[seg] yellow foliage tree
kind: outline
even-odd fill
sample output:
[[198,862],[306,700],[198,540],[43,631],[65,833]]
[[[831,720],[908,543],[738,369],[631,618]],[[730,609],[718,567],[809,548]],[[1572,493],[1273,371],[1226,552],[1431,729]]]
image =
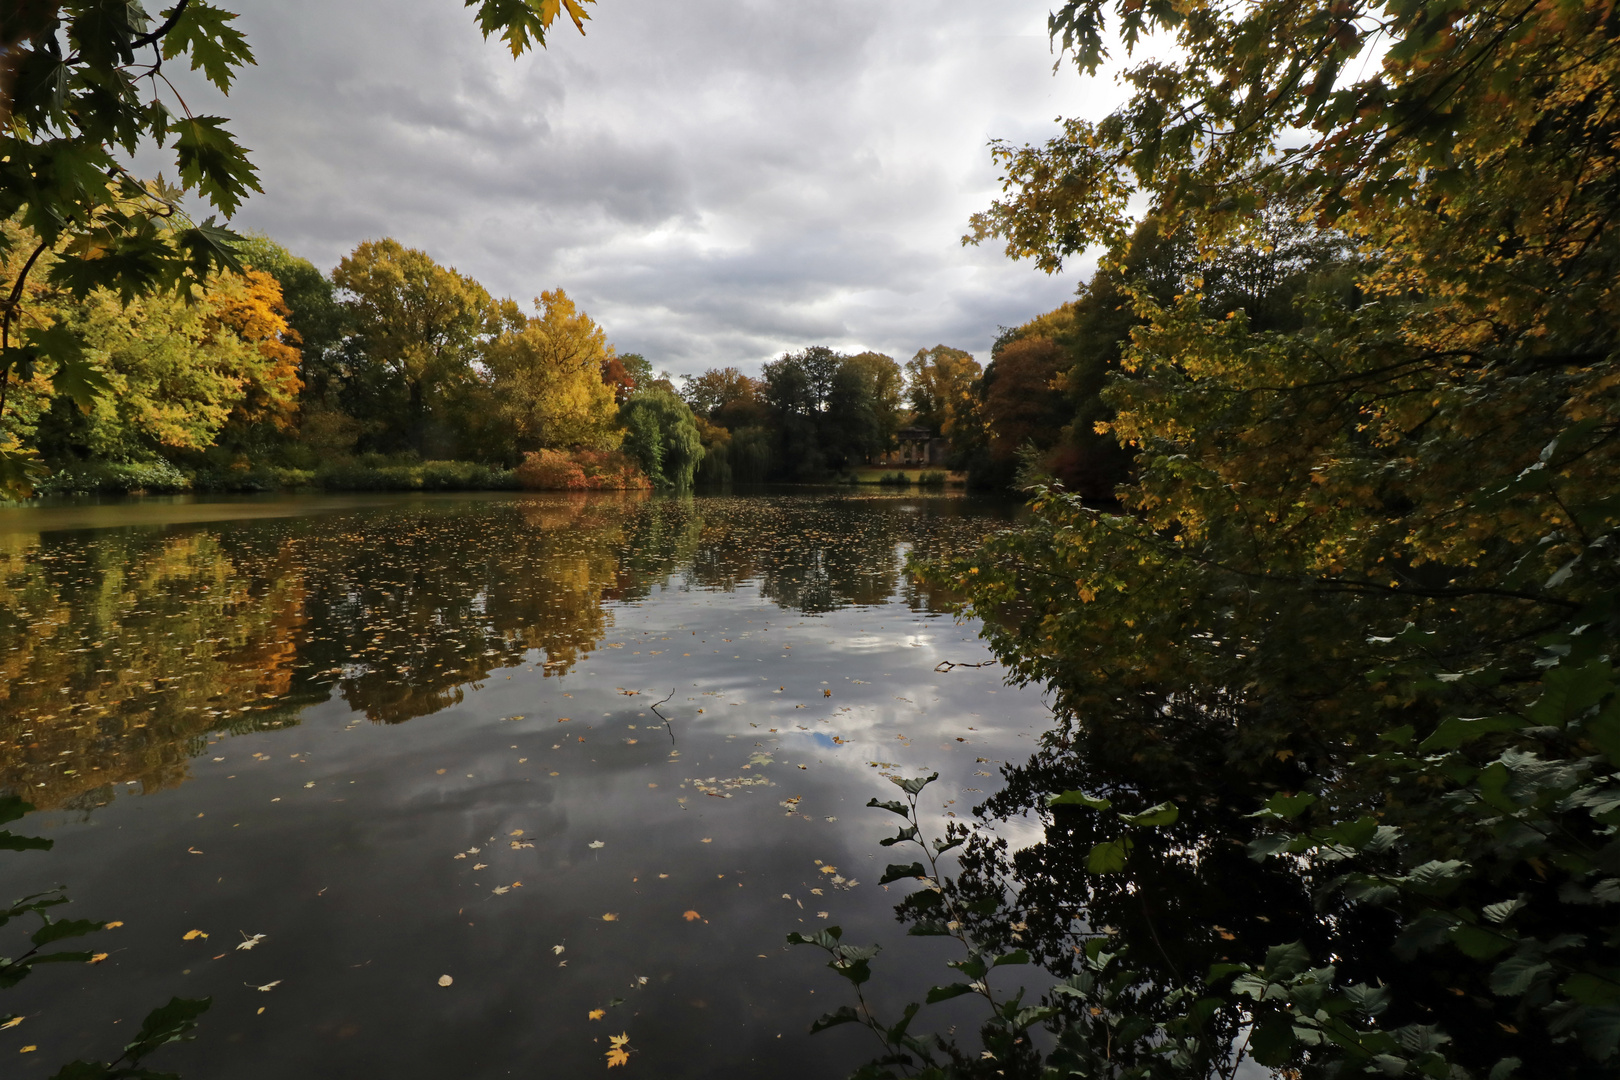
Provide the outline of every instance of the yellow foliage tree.
[[622,440],[613,390],[600,376],[605,362],[615,357],[602,329],[560,289],[543,293],[535,302],[538,315],[528,317],[519,328],[508,329],[486,347],[485,362],[500,414],[511,427],[512,448],[520,453],[545,448],[616,449]]
[[111,389],[80,410],[52,390],[53,365],[47,361],[30,379],[13,383],[14,429],[22,444],[42,450],[48,458],[87,456],[108,460],[139,460],[174,451],[201,451],[212,447],[228,423],[269,423],[284,430],[294,423],[302,384],[298,374],[300,356],[277,281],[269,275],[251,271],[244,275],[218,274],[190,302],[170,294],[150,294],[125,303],[109,290],[95,290],[82,300],[60,292],[35,298],[34,318],[71,331],[84,345],[85,365]]

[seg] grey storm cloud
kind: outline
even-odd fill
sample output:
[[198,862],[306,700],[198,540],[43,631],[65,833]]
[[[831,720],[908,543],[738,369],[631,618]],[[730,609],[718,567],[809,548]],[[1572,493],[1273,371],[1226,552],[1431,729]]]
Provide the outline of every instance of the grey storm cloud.
[[1053,69],[1042,4],[1021,0],[989,5],[953,0],[829,0],[812,6],[744,0],[600,0],[584,37],[557,27],[548,49],[513,60],[500,41],[484,41],[458,0],[253,0],[239,19],[259,59],[222,103],[193,77],[178,82],[195,112],[222,112],[254,155],[265,189],[237,213],[236,227],[262,231],[326,268],[364,239],[391,236],[523,301],[562,286],[606,327],[610,340],[680,374],[729,363],[751,370],[774,355],[809,344],[878,349],[900,358],[942,341],[983,354],[1000,326],[1019,323],[1071,297],[1078,273],[1049,276],[1005,258],[997,247],[961,247],[968,216],[996,196],[997,176],[985,145],[991,137],[1038,141],[1053,132],[1059,115],[1097,115],[1117,98],[1115,86]]

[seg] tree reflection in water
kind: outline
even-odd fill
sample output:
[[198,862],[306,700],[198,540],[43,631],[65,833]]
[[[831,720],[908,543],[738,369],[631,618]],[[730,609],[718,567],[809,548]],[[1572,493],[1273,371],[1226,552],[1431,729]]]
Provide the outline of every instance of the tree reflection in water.
[[655,498],[631,492],[395,505],[372,512],[158,527],[0,534],[0,790],[18,793],[40,808],[95,809],[129,784],[148,792],[176,786],[211,734],[296,725],[301,709],[335,695],[374,722],[399,723],[458,704],[464,692],[500,669],[533,662],[547,675],[568,673],[596,649],[613,626],[613,608],[670,587],[730,591],[750,584],[781,608],[812,613],[886,601],[900,589],[914,610],[943,611],[943,599],[905,575],[905,555],[963,550],[983,535],[983,507],[970,520],[952,500],[907,500],[887,496]]

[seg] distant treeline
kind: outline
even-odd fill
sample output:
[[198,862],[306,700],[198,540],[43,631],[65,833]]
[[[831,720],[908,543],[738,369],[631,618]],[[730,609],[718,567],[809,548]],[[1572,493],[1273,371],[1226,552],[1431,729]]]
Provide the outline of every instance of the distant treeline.
[[[1130,476],[1132,451],[1115,441],[1104,393],[1132,329],[1142,320],[1125,296],[1132,279],[1149,282],[1165,302],[1198,261],[1186,241],[1166,240],[1153,220],[1142,226],[1125,264],[1099,272],[1073,302],[999,335],[986,368],[966,351],[942,345],[920,350],[903,365],[887,355],[810,346],[767,363],[757,379],[728,366],[676,381],[639,354],[620,354],[562,289],[540,294],[531,311],[390,238],[362,243],[328,275],[265,237],[246,241],[245,275],[217,274],[199,295],[121,297],[101,289],[81,298],[30,277],[29,309],[74,333],[108,385],[87,410],[54,385],[46,364],[11,381],[7,434],[52,470],[35,485],[40,491],[245,490],[308,485],[336,488],[605,487],[827,481],[866,466],[893,465],[902,436],[918,453],[908,463],[965,471],[976,486],[1006,488],[1045,475],[1091,497],[1106,498]],[[1246,312],[1250,326],[1283,326],[1297,317],[1292,300],[1300,280],[1335,264],[1331,243],[1279,216],[1273,250],[1202,267],[1206,304]]]

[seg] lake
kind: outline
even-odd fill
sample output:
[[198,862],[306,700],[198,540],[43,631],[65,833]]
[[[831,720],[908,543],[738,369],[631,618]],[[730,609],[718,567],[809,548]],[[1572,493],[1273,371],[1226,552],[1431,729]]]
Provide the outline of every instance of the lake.
[[[103,963],[45,966],[0,998],[0,1009],[26,1018],[0,1035],[8,1075],[45,1078],[73,1057],[114,1057],[147,1011],[176,995],[214,999],[194,1042],[168,1047],[149,1063],[187,1078],[576,1076],[604,1068],[609,1035],[628,1035],[629,1076],[843,1076],[877,1048],[853,1025],[810,1037],[809,1022],[850,1000],[818,951],[784,944],[787,933],[841,924],[847,941],[884,943],[874,1001],[915,999],[955,943],[905,937],[880,878],[885,862],[913,857],[878,845],[897,819],[864,803],[897,794],[887,777],[941,773],[926,795],[936,831],[1001,786],[1000,766],[1025,760],[1050,716],[1037,691],[1002,685],[989,657],[972,622],[956,622],[942,597],[907,578],[905,557],[968,551],[989,532],[1015,526],[1016,508],[949,495],[805,493],[739,496],[427,495],[148,500],[0,509],[0,786],[41,808],[10,828],[54,839],[52,852],[0,853],[7,898],[63,884],[73,902],[61,914],[123,923],[86,939]],[[995,825],[1017,843],[1019,821]]]

